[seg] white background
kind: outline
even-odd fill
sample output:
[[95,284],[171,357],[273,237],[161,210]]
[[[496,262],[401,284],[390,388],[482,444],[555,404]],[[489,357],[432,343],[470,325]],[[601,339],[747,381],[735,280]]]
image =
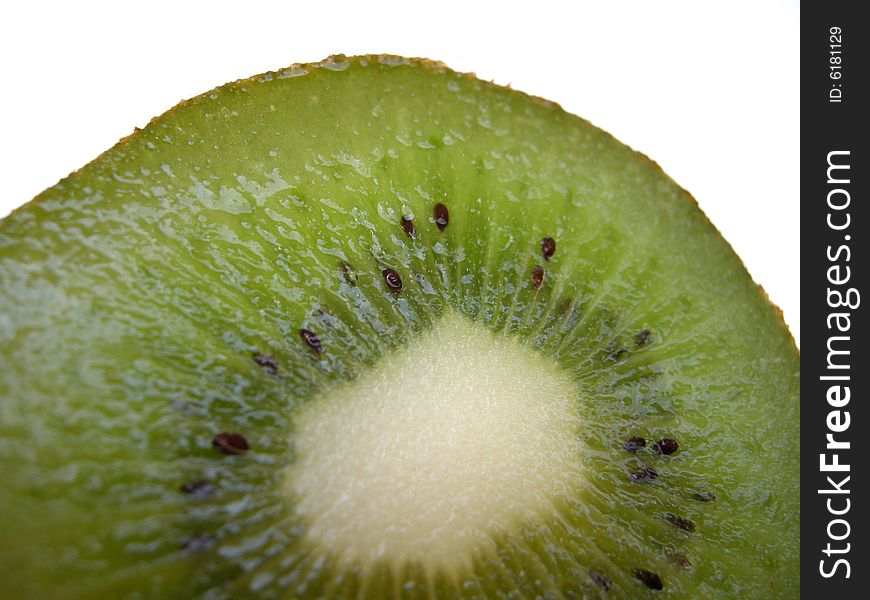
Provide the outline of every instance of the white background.
[[799,343],[799,0],[741,0],[717,3],[693,1],[581,2],[376,2],[190,2],[158,0],[138,4],[119,2],[7,2],[0,9],[0,124],[0,218],[122,138],[180,101],[223,83],[298,62],[318,61],[330,54],[390,53],[439,59],[451,67],[555,101],[657,161],[672,178],[689,190],[778,306]]

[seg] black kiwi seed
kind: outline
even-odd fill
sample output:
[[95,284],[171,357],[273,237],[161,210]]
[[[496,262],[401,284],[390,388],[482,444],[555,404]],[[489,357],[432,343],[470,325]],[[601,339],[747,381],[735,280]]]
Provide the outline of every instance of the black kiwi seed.
[[703,502],[709,502],[715,500],[715,496],[712,492],[706,491],[699,492],[694,492],[693,497],[697,500]]
[[188,482],[180,486],[180,491],[195,497],[200,497],[212,494],[217,489],[211,481],[203,479],[204,480],[199,480]]
[[677,451],[679,447],[678,443],[675,439],[665,438],[651,444],[652,448],[657,454],[670,455]]
[[695,523],[689,519],[676,515],[672,513],[666,513],[666,520],[673,525],[678,528],[685,531],[690,532],[695,532]]
[[625,451],[630,452],[638,452],[646,446],[646,441],[643,437],[637,436],[633,436],[627,440],[622,443],[622,447]]
[[381,271],[386,284],[389,290],[394,293],[397,294],[401,292],[403,288],[403,284],[399,275],[396,271],[390,268],[386,268]]
[[538,265],[533,268],[531,274],[531,281],[532,285],[535,289],[539,289],[544,281],[544,270],[542,266]]
[[542,239],[541,248],[542,254],[545,260],[549,260],[554,254],[556,249],[556,245],[554,239],[550,237],[546,237]]
[[274,374],[278,371],[278,363],[272,358],[258,353],[254,353],[253,358],[256,364],[263,368],[264,371]]
[[663,589],[663,584],[659,575],[645,569],[636,568],[633,572],[636,577],[649,588],[656,590],[660,590]]
[[645,329],[635,335],[634,340],[635,345],[639,347],[645,345],[649,342],[651,337],[651,333],[649,329]]
[[634,482],[638,482],[642,483],[649,482],[656,479],[658,475],[654,469],[646,467],[642,467],[637,469],[629,475],[629,479]]
[[212,441],[212,445],[217,449],[227,454],[243,454],[249,450],[249,445],[246,439],[240,434],[232,432],[223,432],[216,435]]
[[589,573],[590,577],[595,584],[603,590],[607,592],[610,588],[612,583],[611,578],[606,575],[598,571],[589,569]]
[[414,239],[416,238],[416,234],[414,224],[412,218],[407,216],[403,215],[401,220],[401,224],[404,231],[409,238]]
[[442,233],[448,224],[449,220],[449,214],[447,208],[444,204],[438,203],[434,207],[433,214],[435,223],[439,229]]
[[299,332],[301,338],[310,349],[319,354],[322,350],[322,346],[319,337],[313,332],[307,329],[302,328]]

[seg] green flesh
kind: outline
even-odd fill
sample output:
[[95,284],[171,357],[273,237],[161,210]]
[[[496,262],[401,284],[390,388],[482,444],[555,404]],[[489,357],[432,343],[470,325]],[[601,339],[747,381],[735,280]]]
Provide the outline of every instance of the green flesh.
[[[525,595],[642,597],[650,592],[632,573],[638,567],[661,575],[665,597],[794,597],[798,592],[798,433],[799,357],[781,320],[694,202],[653,163],[556,106],[420,61],[369,57],[336,60],[237,82],[178,106],[0,223],[0,503],[0,597],[79,598],[118,597],[383,597],[399,589],[404,597],[501,597],[518,591]],[[521,534],[496,536],[497,553],[481,554],[461,580],[424,577],[418,564],[361,575],[310,547],[279,475],[294,459],[293,412],[330,384],[352,379],[411,338],[433,327],[446,311],[456,311],[492,330],[509,333],[551,360],[576,381],[588,483],[570,502]],[[670,456],[623,451],[622,441],[632,436],[678,439],[681,450]],[[240,431],[252,447],[244,456],[226,456],[212,448],[212,438],[221,431]],[[179,492],[181,484],[204,479],[214,482],[214,493],[203,497]],[[405,287],[398,295],[387,290],[381,270],[395,268]],[[628,474],[644,464],[659,472],[655,482],[631,482]],[[316,332],[324,350],[318,355],[299,338],[300,327]],[[438,201],[449,209],[449,224],[441,233],[431,215]],[[694,521],[695,533],[683,532],[666,520],[669,512]],[[541,256],[541,239],[550,236],[558,246],[549,262]],[[406,236],[399,219],[410,208],[417,239]],[[277,374],[255,363],[254,353],[275,358]],[[541,289],[532,287],[531,271],[538,264],[546,271]],[[609,593],[596,584],[590,570],[611,579]],[[713,491],[716,500],[699,503],[693,492]],[[676,565],[669,554],[684,554],[693,566]],[[649,343],[636,345],[635,336],[649,330]]]

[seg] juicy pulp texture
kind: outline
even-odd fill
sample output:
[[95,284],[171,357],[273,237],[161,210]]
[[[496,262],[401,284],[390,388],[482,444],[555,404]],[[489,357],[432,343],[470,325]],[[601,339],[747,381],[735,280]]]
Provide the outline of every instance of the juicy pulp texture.
[[[0,489],[0,596],[84,598],[131,595],[229,597],[319,597],[577,595],[639,596],[659,577],[666,595],[691,597],[791,597],[798,589],[798,421],[799,359],[787,332],[729,248],[687,195],[652,163],[559,107],[427,63],[387,57],[360,57],[298,67],[227,85],[175,108],[0,223],[0,457],[5,483]],[[449,313],[535,354],[558,391],[571,379],[572,422],[583,450],[563,474],[536,442],[533,457],[568,478],[548,512],[540,515],[537,499],[486,531],[487,541],[461,549],[456,566],[414,555],[402,566],[360,555],[337,531],[325,545],[311,493],[335,499],[335,489],[293,469],[329,467],[329,449],[315,457],[319,426],[344,428],[342,420],[320,424],[318,410],[345,397],[344,409],[366,414],[360,394],[324,391],[363,385],[384,363],[426,344]],[[680,449],[671,455],[623,450],[625,439],[678,439]],[[364,489],[373,504],[393,496],[402,484],[392,476],[379,480],[387,490]],[[517,439],[485,440],[494,457],[515,447]],[[234,455],[228,445],[226,432],[242,435],[249,449]],[[418,382],[445,376],[419,360]],[[541,419],[563,414],[565,398],[558,394]],[[378,439],[370,429],[355,442],[363,453]],[[495,420],[486,426],[513,432],[516,422]],[[481,467],[462,476],[501,476]],[[386,440],[402,441],[384,420]],[[583,471],[582,485],[570,486],[575,470]],[[461,443],[484,443],[481,430]],[[431,396],[454,408],[458,399]]]

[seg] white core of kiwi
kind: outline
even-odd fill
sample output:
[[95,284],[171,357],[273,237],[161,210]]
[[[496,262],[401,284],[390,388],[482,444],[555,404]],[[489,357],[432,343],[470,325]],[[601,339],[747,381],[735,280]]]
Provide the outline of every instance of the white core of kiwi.
[[412,562],[429,573],[460,577],[477,553],[493,548],[493,538],[552,514],[559,498],[576,492],[583,480],[577,386],[552,361],[514,339],[495,335],[483,326],[449,312],[430,330],[411,339],[404,348],[388,356],[354,380],[322,392],[301,410],[295,422],[296,458],[286,473],[286,493],[305,524],[305,538],[320,551],[367,571],[382,563],[396,569]]

